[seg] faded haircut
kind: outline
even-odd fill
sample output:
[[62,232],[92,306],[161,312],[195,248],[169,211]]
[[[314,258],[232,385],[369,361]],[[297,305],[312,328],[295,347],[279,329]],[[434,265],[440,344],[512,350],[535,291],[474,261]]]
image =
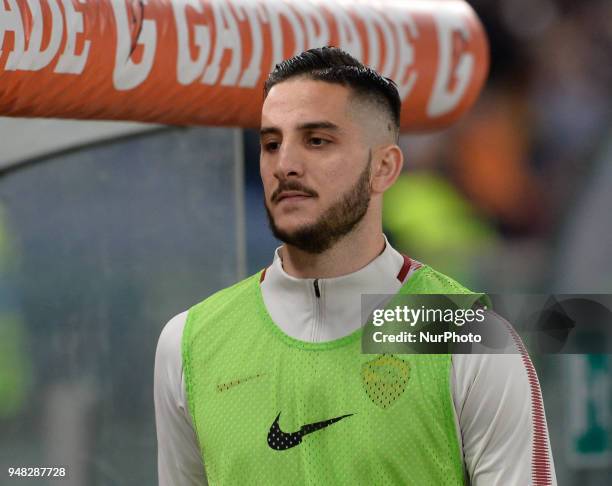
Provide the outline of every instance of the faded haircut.
[[334,47],[322,47],[305,51],[276,65],[274,70],[270,74],[264,85],[264,100],[273,86],[294,77],[303,77],[349,87],[357,98],[380,107],[388,116],[390,123],[389,128],[396,140],[399,134],[401,101],[396,84],[389,78],[383,77],[379,73],[363,64],[342,49]]

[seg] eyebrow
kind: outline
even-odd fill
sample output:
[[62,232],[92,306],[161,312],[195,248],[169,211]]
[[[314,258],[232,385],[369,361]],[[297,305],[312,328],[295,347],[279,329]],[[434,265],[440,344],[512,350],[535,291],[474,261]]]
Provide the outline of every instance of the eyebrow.
[[[299,124],[296,129],[303,131],[308,130],[324,129],[329,130],[336,132],[341,132],[342,130],[339,126],[331,122],[325,121],[315,121]],[[271,133],[274,134],[280,134],[281,130],[277,127],[262,127],[260,130],[260,137]]]

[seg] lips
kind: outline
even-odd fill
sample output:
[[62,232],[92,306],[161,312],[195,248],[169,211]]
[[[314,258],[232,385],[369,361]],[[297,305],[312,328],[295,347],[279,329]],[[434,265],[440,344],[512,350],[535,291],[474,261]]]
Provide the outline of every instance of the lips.
[[285,191],[280,193],[277,199],[277,204],[284,200],[285,201],[297,201],[312,197],[312,196],[306,193],[297,191]]

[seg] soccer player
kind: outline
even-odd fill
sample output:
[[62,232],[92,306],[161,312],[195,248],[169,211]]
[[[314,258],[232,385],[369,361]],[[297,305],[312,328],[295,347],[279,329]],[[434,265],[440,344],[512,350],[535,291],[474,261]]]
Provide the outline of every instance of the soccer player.
[[161,333],[156,353],[155,388],[159,483],[163,486],[214,485],[356,485],[556,485],[540,390],[533,366],[517,341],[515,355],[369,355],[360,353],[361,294],[434,293],[468,292],[459,283],[393,249],[382,232],[382,198],[401,172],[403,157],[398,144],[400,99],[395,85],[338,48],[311,49],[276,66],[265,85],[260,134],[261,142],[260,168],[270,225],[275,236],[283,242],[267,269],[215,294],[169,321]]

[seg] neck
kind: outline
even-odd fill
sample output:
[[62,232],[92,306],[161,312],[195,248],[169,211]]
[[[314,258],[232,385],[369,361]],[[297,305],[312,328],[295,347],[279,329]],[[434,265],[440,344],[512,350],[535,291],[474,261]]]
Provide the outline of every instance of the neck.
[[281,256],[283,268],[286,273],[297,278],[334,278],[352,273],[364,267],[382,253],[385,246],[385,242],[381,227],[377,231],[365,230],[365,228],[356,228],[353,232],[338,241],[329,249],[319,254],[313,254],[305,252],[291,245],[285,244],[281,249]]

